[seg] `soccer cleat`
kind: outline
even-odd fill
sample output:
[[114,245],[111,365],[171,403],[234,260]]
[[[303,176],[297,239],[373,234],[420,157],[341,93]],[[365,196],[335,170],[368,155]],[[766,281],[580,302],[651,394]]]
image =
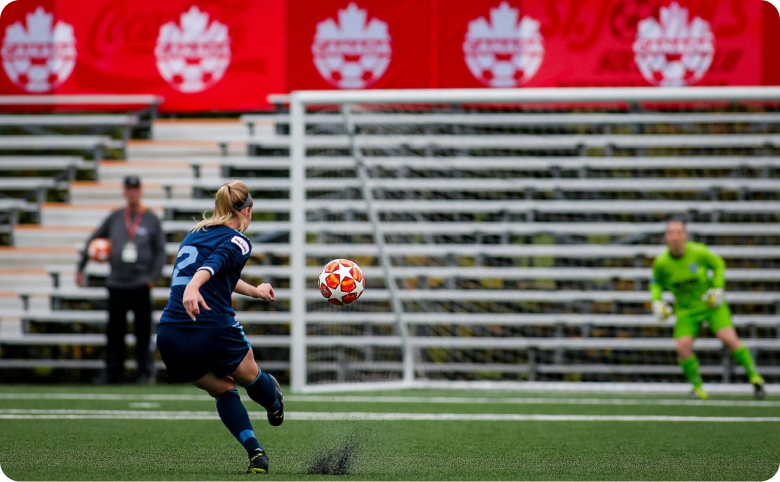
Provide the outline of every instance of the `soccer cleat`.
[[254,453],[249,456],[249,465],[247,469],[246,473],[269,473],[269,462],[268,458],[265,453],[262,449],[257,449]]
[[689,398],[701,400],[706,400],[708,397],[707,393],[701,388],[695,388],[689,393]]
[[760,376],[755,376],[748,381],[753,385],[754,389],[754,395],[756,399],[764,399],[766,396],[766,392],[764,388],[764,379]]
[[280,405],[280,409],[273,413],[267,411],[267,418],[269,422],[272,426],[280,426],[284,421],[284,417],[283,394],[281,388],[278,382],[275,377],[269,374],[269,376],[273,382],[275,386],[277,396],[279,400]]

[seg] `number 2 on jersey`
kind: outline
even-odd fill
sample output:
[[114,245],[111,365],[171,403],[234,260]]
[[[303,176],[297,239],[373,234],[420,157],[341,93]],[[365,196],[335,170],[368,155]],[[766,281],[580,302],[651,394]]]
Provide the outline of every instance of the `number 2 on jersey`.
[[196,262],[199,252],[194,246],[186,246],[181,248],[177,255],[177,261],[173,273],[171,286],[186,285],[192,278],[192,276],[179,276],[179,271]]

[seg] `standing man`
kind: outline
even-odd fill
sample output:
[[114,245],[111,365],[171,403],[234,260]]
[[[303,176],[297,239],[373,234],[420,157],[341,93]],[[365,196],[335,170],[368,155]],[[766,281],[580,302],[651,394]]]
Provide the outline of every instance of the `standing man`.
[[141,203],[142,192],[140,179],[136,176],[127,176],[124,181],[124,197],[127,202],[126,206],[111,213],[88,240],[78,265],[76,281],[79,286],[84,286],[84,269],[88,260],[87,251],[90,242],[96,238],[108,238],[111,244],[110,263],[111,268],[107,283],[109,295],[108,304],[107,351],[107,383],[119,383],[123,382],[125,354],[125,337],[127,325],[127,311],[132,310],[135,318],[134,325],[136,340],[137,382],[147,382],[151,375],[149,353],[152,307],[150,291],[160,277],[165,261],[165,238],[160,219],[153,213],[145,209]]
[[[692,397],[706,400],[707,394],[703,389],[698,360],[693,351],[693,344],[703,323],[707,322],[711,329],[745,371],[749,381],[754,387],[756,398],[765,397],[764,381],[758,372],[750,352],[742,343],[732,323],[730,310],[724,299],[725,281],[725,261],[719,256],[711,252],[704,244],[688,242],[685,221],[674,219],[667,223],[665,235],[668,249],[655,259],[653,265],[653,278],[650,286],[653,312],[662,322],[672,315],[672,307],[661,298],[664,290],[670,290],[676,299],[675,311],[677,318],[674,333],[679,363],[686,377],[693,385]],[[711,278],[707,271],[713,272]]]

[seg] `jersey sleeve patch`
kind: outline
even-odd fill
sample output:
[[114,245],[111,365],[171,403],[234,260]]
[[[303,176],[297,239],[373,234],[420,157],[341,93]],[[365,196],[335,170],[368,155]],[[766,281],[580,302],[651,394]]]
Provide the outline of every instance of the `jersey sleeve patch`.
[[234,236],[231,240],[231,242],[235,244],[241,249],[242,255],[246,255],[248,254],[250,250],[249,245],[246,240],[239,236]]

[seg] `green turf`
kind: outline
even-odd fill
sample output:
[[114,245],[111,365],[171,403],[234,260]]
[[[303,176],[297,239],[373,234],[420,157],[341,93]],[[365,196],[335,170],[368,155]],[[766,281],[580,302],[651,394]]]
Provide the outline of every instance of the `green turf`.
[[[258,407],[247,402],[258,434],[271,459],[271,475],[244,476],[245,452],[218,420],[0,420],[0,468],[13,480],[245,480],[250,479],[423,480],[767,480],[780,466],[780,423],[669,422],[365,421],[311,421],[289,420],[279,428],[269,427]],[[645,415],[676,415],[766,417],[780,417],[779,406],[705,406],[516,404],[458,404],[289,401],[287,411],[352,412],[384,412]],[[138,400],[147,394],[199,394],[191,387],[32,387],[4,386],[0,393],[50,393],[133,394],[135,400],[38,400],[0,399],[0,409],[40,409],[214,411],[210,397],[181,401]],[[349,476],[312,476],[306,472],[317,454],[345,445],[350,440],[356,440],[355,461]],[[550,397],[554,395],[510,392],[411,391],[379,392],[378,396]],[[591,395],[567,394],[563,399],[598,398]],[[622,398],[643,398],[624,394]],[[667,394],[662,399],[678,398]]]

